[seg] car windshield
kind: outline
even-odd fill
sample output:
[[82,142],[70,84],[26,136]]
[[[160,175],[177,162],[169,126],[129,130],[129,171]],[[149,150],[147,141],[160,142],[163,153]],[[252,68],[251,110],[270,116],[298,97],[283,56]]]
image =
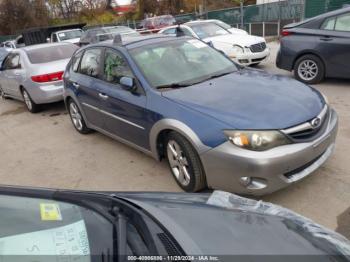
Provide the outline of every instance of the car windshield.
[[27,54],[29,59],[32,64],[36,64],[47,63],[71,58],[74,53],[78,48],[76,45],[71,44],[68,44],[64,45],[57,45],[47,46],[40,48],[31,49],[26,51]]
[[169,41],[136,48],[129,50],[132,56],[145,76],[153,87],[159,89],[163,87],[182,87],[205,81],[211,78],[216,77],[236,71],[238,69],[233,62],[220,53],[199,40],[185,38],[185,39]]
[[[27,256],[23,261],[45,261],[35,259],[31,256],[47,256],[57,257],[63,254],[77,257],[86,262],[91,261],[90,257],[103,240],[107,250],[113,250],[113,226],[99,214],[83,207],[68,203],[44,199],[0,195],[0,208],[2,211],[0,214],[0,246],[1,256]],[[103,231],[103,239],[99,238],[95,235]],[[29,255],[32,259],[28,259]]]
[[227,30],[228,29],[232,28],[231,27],[230,25],[226,23],[219,20],[216,20],[215,23],[221,27],[222,27]]
[[82,36],[83,32],[82,30],[71,30],[73,31],[69,31],[59,32],[57,34],[59,39],[62,41],[73,39],[80,38]]
[[127,27],[115,27],[111,28],[106,28],[106,31],[109,33],[114,34],[112,35],[118,34],[130,36],[137,36],[141,35],[137,32]]
[[81,43],[87,43],[85,44],[92,43],[101,42],[103,41],[112,40],[114,35],[105,28],[99,28],[97,29],[92,29],[85,32],[82,36],[80,40]]
[[189,27],[192,28],[192,29],[200,39],[217,36],[230,34],[227,30],[220,26],[214,23],[197,23],[195,24],[188,24]]

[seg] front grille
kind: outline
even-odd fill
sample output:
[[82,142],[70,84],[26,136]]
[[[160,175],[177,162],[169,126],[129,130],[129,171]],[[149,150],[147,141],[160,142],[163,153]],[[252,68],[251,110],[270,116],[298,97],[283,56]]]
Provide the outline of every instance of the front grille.
[[266,49],[266,43],[264,42],[260,42],[262,43],[255,44],[250,46],[250,48],[251,52],[255,53],[262,52]]
[[301,131],[293,133],[288,134],[289,137],[292,138],[293,141],[298,142],[304,142],[309,141],[315,139],[321,135],[322,135],[325,130],[325,127],[326,129],[329,118],[329,112],[327,112],[327,114],[320,126],[317,128],[311,128]]

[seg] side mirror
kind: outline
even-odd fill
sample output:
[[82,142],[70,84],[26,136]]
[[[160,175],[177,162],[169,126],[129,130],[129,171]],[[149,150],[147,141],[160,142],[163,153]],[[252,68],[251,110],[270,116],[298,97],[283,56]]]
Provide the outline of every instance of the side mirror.
[[120,83],[124,89],[128,91],[133,92],[136,90],[136,87],[134,79],[135,78],[129,77],[123,76],[125,77],[121,77],[120,82]]
[[206,42],[210,47],[214,48],[214,45],[212,41],[208,41],[210,42]]

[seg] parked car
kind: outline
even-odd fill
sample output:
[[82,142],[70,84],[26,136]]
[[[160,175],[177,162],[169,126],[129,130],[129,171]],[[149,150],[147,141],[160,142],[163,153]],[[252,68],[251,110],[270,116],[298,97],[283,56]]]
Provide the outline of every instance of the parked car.
[[222,27],[213,22],[201,21],[192,21],[179,26],[174,26],[163,29],[158,33],[169,35],[175,35],[179,27],[184,34],[190,36],[200,39],[216,48],[228,56],[237,63],[244,66],[257,65],[269,56],[270,51],[266,44],[265,38],[255,36],[239,34],[233,34]]
[[7,50],[8,51],[13,50],[11,49],[16,49],[17,47],[16,48],[15,40],[10,40],[8,41],[3,42],[0,44],[0,48],[3,48]]
[[8,54],[9,51],[8,50],[4,48],[0,48],[0,65],[1,65]]
[[291,211],[269,203],[255,201],[222,192],[210,194],[158,193],[139,193],[89,192],[43,189],[3,187],[0,191],[0,237],[1,245],[0,256],[11,257],[10,261],[19,261],[16,257],[21,257],[20,261],[93,261],[99,262],[108,261],[235,261],[270,261],[272,257],[278,257],[278,261],[331,261],[338,262],[348,261],[350,253],[350,242],[346,238],[311,221]]
[[173,16],[169,15],[162,15],[164,16],[159,16],[147,18],[141,22],[141,29],[148,30],[153,30],[151,31],[155,33],[157,32],[161,29],[165,27],[171,26],[175,24],[176,24],[176,20]]
[[51,34],[51,37],[50,37],[48,42],[54,43],[59,42],[69,42],[74,44],[78,44],[83,33],[83,30],[78,28],[76,29],[71,29],[58,31]]
[[302,22],[285,26],[282,32],[281,46],[277,58],[277,67],[290,71],[294,71],[295,78],[305,83],[314,84],[321,82],[325,77],[344,78],[349,78],[350,66],[349,62],[350,56],[350,6],[336,11],[330,12]]
[[64,74],[64,99],[74,126],[79,133],[86,134],[93,129],[126,143],[160,160],[164,158],[168,160],[171,171],[180,187],[187,192],[195,192],[207,187],[245,194],[261,195],[276,191],[304,178],[320,167],[333,152],[337,129],[337,114],[327,103],[325,98],[316,90],[297,81],[251,69],[240,69],[228,58],[199,40],[188,37],[177,37],[155,35],[125,39],[123,42],[97,44],[80,49],[72,58]]
[[122,36],[134,37],[135,36],[140,36],[140,33],[139,33],[135,30],[129,27],[125,26],[113,26],[111,27],[105,27],[106,30],[114,36],[118,34],[120,34]]
[[34,45],[51,42],[70,42],[76,44],[79,42],[77,38],[79,38],[82,32],[81,28],[82,28],[87,24],[83,23],[79,23],[75,24],[71,24],[54,26],[29,28],[21,31],[21,35],[17,38],[17,47],[21,46],[25,46]]
[[67,65],[74,52],[79,48],[75,45],[70,43],[57,43],[55,44],[47,44],[35,45],[16,49],[8,53],[1,66],[0,77],[0,96],[4,98],[9,97],[19,100],[24,101],[29,111],[35,113],[39,111],[42,106],[39,105],[63,100],[63,85],[62,76]]
[[201,20],[205,22],[215,23],[220,26],[227,30],[233,34],[241,34],[246,35],[249,33],[243,29],[235,28],[224,22],[220,20],[214,19],[210,19],[208,20]]
[[124,37],[129,36],[127,37],[139,36],[140,34],[136,31],[128,27],[122,26],[111,26],[109,27],[104,27],[92,28],[85,31],[80,40],[80,46],[101,42],[113,39],[115,35],[119,34],[120,35]]

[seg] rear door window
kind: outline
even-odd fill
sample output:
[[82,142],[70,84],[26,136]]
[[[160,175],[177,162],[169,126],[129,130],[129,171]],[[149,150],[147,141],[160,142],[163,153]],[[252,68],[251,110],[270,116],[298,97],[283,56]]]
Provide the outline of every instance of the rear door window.
[[79,47],[73,44],[66,44],[64,45],[59,45],[45,46],[45,47],[26,50],[29,59],[32,64],[39,64],[52,62],[71,58],[74,53],[78,48]]
[[80,69],[80,73],[83,74],[93,77],[98,78],[98,77],[100,73],[100,63],[101,59],[102,49],[98,48],[93,48],[86,50],[81,60]]
[[335,17],[331,17],[326,19],[321,26],[321,29],[326,30],[345,31],[350,32],[350,13],[348,13]]
[[336,23],[335,26],[335,30],[338,31],[350,31],[350,13],[348,13],[337,17]]

